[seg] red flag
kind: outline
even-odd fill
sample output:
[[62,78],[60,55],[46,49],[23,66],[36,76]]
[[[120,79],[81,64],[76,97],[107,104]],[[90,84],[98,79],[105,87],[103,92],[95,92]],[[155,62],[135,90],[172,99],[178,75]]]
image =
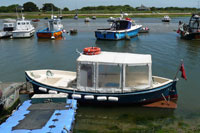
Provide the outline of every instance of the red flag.
[[180,69],[180,70],[182,73],[181,77],[185,79],[186,80],[187,80],[186,73],[185,74],[184,64],[182,62]]

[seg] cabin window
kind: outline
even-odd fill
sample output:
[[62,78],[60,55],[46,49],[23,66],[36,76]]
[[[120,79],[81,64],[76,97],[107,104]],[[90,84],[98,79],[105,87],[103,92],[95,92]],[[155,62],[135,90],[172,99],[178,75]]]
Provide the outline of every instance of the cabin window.
[[29,25],[29,22],[25,23],[28,25]]
[[148,65],[144,66],[126,66],[125,79],[125,87],[136,88],[145,88],[149,87],[149,69]]
[[93,65],[91,64],[81,64],[80,71],[80,86],[89,87],[93,87],[93,82],[94,72]]
[[20,23],[17,24],[20,25]]
[[99,65],[98,86],[100,88],[120,88],[120,66],[116,65]]
[[6,24],[2,25],[5,27],[8,27],[8,25]]
[[10,24],[9,23],[9,27],[12,27],[14,25]]
[[116,25],[116,30],[124,30],[130,27],[129,24],[129,22],[127,21],[117,21],[115,25]]
[[22,25],[25,25],[25,22],[23,22]]

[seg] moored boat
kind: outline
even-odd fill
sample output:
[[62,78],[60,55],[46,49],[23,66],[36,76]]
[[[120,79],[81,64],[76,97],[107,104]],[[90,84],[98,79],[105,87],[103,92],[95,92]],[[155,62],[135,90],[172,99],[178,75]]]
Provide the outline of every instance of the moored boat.
[[177,31],[178,34],[180,34],[181,38],[189,40],[197,39],[198,41],[200,38],[200,15],[198,14],[193,14],[190,19],[189,22],[189,24],[181,23],[183,22],[179,21],[179,27]]
[[12,38],[28,38],[33,36],[35,32],[35,29],[33,25],[32,25],[30,20],[25,20],[25,18],[22,14],[22,19],[17,20],[16,23],[16,28],[13,32],[12,30]]
[[39,22],[41,20],[37,19],[32,19],[32,22]]
[[147,27],[142,27],[139,31],[139,33],[149,33],[149,30],[151,30]]
[[4,30],[0,31],[0,38],[6,38],[12,36],[12,31],[15,30],[15,26],[16,20],[10,19],[4,19],[3,22],[3,29]]
[[112,22],[111,28],[103,29],[97,29],[95,32],[95,37],[98,39],[112,40],[129,39],[132,37],[137,36],[140,29],[141,29],[142,25],[137,25],[134,21],[129,18],[125,18],[127,19],[117,19]]
[[77,34],[78,30],[77,32],[77,29],[72,28],[71,30],[70,28],[70,34],[72,35]]
[[170,22],[171,20],[171,18],[170,17],[166,15],[166,17],[165,15],[162,19],[162,22]]
[[48,21],[48,27],[41,30],[38,30],[37,33],[36,32],[38,38],[49,38],[54,39],[58,37],[62,36],[63,30],[63,25],[61,24],[61,20],[55,16],[52,15],[51,19]]
[[92,16],[92,19],[95,20],[96,20],[96,16]]
[[92,20],[88,17],[87,16],[84,20],[85,23],[86,21],[86,23],[91,21]]
[[115,18],[111,17],[109,17],[107,21],[108,22],[114,22]]
[[100,48],[95,47],[92,47],[84,49],[84,54],[80,54],[80,55],[77,59],[77,72],[66,71],[60,70],[52,70],[48,69],[44,70],[30,70],[25,72],[26,80],[32,84],[34,88],[34,93],[48,93],[53,90],[59,93],[68,93],[70,98],[78,99],[80,102],[93,103],[104,103],[127,104],[141,104],[154,102],[167,97],[173,98],[177,98],[176,84],[177,80],[170,79],[156,76],[152,76],[152,64],[151,55],[143,54],[122,53],[114,52],[109,52],[101,51]]

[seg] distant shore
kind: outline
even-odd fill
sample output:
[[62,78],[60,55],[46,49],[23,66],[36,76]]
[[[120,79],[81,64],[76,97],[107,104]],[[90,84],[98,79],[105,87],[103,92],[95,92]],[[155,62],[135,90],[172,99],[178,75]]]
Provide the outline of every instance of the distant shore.
[[[129,15],[129,17],[139,17],[137,18],[142,17],[140,18],[147,17],[163,17],[165,15],[169,15],[171,17],[182,17],[191,16],[192,13],[160,13],[156,12],[154,13],[128,13]],[[101,13],[97,13],[87,14],[80,13],[78,14],[79,18],[89,17],[96,16],[98,18],[107,18],[112,16],[113,17],[119,17],[120,15],[121,14],[111,13],[104,13],[106,14]],[[46,17],[50,17],[52,15],[49,13],[31,13],[33,12],[27,13],[28,12],[24,13],[23,13],[26,18],[29,19],[35,18],[39,18],[41,19]],[[16,18],[16,13],[0,13],[0,18]],[[71,14],[66,13],[68,14],[63,14],[61,15],[65,18],[74,18],[72,17],[76,14],[69,13]],[[56,13],[55,15],[57,15]]]

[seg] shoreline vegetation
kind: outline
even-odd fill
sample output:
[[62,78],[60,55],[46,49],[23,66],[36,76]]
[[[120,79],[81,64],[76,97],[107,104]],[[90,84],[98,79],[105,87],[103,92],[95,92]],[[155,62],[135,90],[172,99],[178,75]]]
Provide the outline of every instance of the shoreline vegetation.
[[105,6],[101,5],[97,6],[88,6],[77,9],[69,10],[69,8],[65,7],[61,9],[60,7],[56,7],[53,3],[44,3],[42,7],[40,9],[35,3],[31,2],[27,2],[22,5],[15,4],[8,6],[0,6],[0,18],[17,18],[17,14],[23,13],[26,18],[29,19],[33,19],[35,18],[40,19],[48,17],[49,19],[53,11],[54,16],[55,15],[62,16],[65,18],[73,18],[75,14],[78,14],[78,17],[81,18],[96,16],[98,18],[119,17],[121,14],[121,12],[128,13],[129,17],[145,18],[150,17],[148,18],[155,17],[162,17],[166,15],[170,16],[171,17],[184,17],[191,16],[192,13],[196,13],[200,11],[200,9],[198,8],[184,7],[147,7],[143,5],[139,7],[133,7],[129,5],[109,5]]
[[[159,13],[155,12],[151,13],[143,13],[140,12],[136,13],[128,13],[129,16],[127,17],[144,18],[161,17],[167,15],[173,18],[174,17],[186,17],[191,16],[192,12],[184,13],[166,13],[168,12],[163,13]],[[78,13],[78,17],[81,18],[96,16],[97,18],[101,18],[116,17],[120,17],[120,14],[118,13]],[[25,12],[23,13],[25,17],[25,18],[30,19],[39,18],[37,19],[42,19],[46,17],[50,18],[51,14],[50,12],[48,13],[32,12]],[[8,18],[17,18],[16,13],[0,13],[0,17],[1,19]],[[73,18],[75,14],[76,13],[64,13],[62,14],[63,18]],[[54,15],[59,15],[58,13],[54,13]]]

